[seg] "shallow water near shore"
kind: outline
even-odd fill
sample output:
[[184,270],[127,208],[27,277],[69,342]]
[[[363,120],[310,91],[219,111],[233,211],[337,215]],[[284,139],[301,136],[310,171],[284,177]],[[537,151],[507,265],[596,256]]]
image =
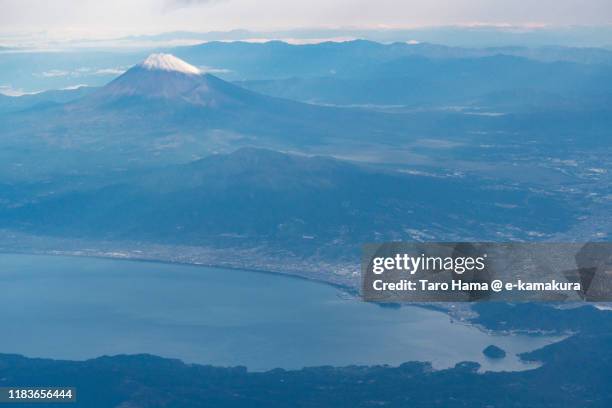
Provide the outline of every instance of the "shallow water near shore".
[[[0,254],[0,282],[3,294],[0,298],[0,316],[3,326],[0,342],[0,353],[14,353],[34,357],[79,360],[105,355],[149,353],[165,357],[178,358],[186,362],[224,366],[242,365],[255,372],[275,368],[296,369],[309,366],[331,365],[335,366],[388,364],[397,365],[409,361],[430,361],[435,369],[445,369],[463,361],[477,361],[484,370],[504,371],[529,369],[538,365],[521,362],[517,354],[534,350],[560,339],[561,337],[490,334],[470,325],[455,323],[444,313],[417,307],[387,308],[343,296],[339,289],[330,285],[282,275],[184,265],[107,259],[33,255]],[[504,349],[508,356],[498,360],[486,359],[481,350],[492,344]]]

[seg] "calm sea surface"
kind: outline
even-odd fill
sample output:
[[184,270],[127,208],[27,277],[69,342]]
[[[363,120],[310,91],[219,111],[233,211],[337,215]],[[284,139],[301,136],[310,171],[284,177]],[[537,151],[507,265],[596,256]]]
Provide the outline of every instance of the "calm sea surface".
[[[61,359],[85,359],[106,355],[147,353],[181,359],[186,362],[228,366],[243,365],[252,370],[263,370],[280,367],[289,369],[320,365],[383,364],[397,365],[407,361],[430,361],[436,369],[451,367],[462,361],[478,361],[486,370],[518,370],[533,367],[520,362],[515,354],[539,348],[559,338],[498,335],[487,334],[474,327],[453,323],[446,314],[414,307],[386,308],[343,297],[338,289],[328,285],[279,275],[171,264],[54,256],[4,255],[0,256],[0,322],[0,352]],[[491,343],[507,350],[508,357],[493,362],[482,355],[482,350]]]

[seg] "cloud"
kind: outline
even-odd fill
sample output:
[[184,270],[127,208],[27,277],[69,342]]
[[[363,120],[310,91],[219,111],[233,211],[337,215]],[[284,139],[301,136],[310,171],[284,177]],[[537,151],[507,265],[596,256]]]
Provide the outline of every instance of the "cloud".
[[[387,40],[391,35],[389,30],[425,27],[474,26],[481,24],[499,27],[550,27],[529,37],[537,39],[537,44],[547,44],[593,46],[609,45],[612,20],[612,0],[540,0],[528,2],[509,0],[320,0],[300,1],[274,0],[87,0],[80,1],[66,0],[44,1],[40,0],[0,0],[0,44],[14,46],[57,50],[81,46],[133,46],[115,39],[123,37],[166,32],[250,30],[276,38],[278,30],[321,28],[312,38],[328,37],[330,31],[323,28],[348,28],[332,36],[354,36],[355,29],[379,29],[372,39]],[[423,41],[474,45],[476,34],[457,37],[454,32],[443,31],[423,34]],[[484,33],[477,38],[485,38],[487,44],[516,44],[520,39]],[[410,38],[422,38],[399,34],[389,41],[404,41]],[[305,38],[304,30],[298,30],[285,36]],[[571,30],[562,29],[552,32],[553,28],[568,26]],[[139,47],[155,46],[152,41]],[[371,34],[358,32],[360,38]],[[21,52],[25,51],[7,50],[2,52]],[[229,37],[234,38],[237,34],[232,32]]]
[[184,8],[212,5],[220,3],[227,1],[228,0],[165,0],[164,5],[164,11],[173,11]]
[[[39,94],[45,91],[25,91],[20,88],[15,88],[10,85],[0,85],[0,95],[8,96],[13,97],[18,97],[26,95],[32,95]],[[61,90],[76,90],[85,87],[90,87],[86,84],[77,84],[75,85],[68,86],[58,89]]]
[[126,70],[126,69],[122,67],[119,67],[115,68],[111,68],[99,69],[95,71],[95,75],[119,75],[123,74]]
[[42,72],[43,73],[35,73],[32,75],[45,78],[54,78],[63,77],[78,78],[92,76],[105,76],[118,75],[122,74],[127,70],[128,66],[120,66],[117,67],[94,69],[86,67],[80,67],[70,71],[66,70],[62,70],[54,69]]
[[71,74],[69,71],[59,70],[49,70],[51,71],[46,71],[41,73],[41,76],[47,78],[62,77],[67,76]]
[[65,87],[59,89],[61,90],[76,90],[82,88],[89,87],[89,85],[85,84],[78,84],[69,86]]
[[218,68],[207,66],[198,66],[198,68],[201,72],[205,73],[218,74],[228,73],[232,72],[231,70],[223,68]]
[[38,93],[40,92],[26,92],[21,89],[13,88],[12,86],[8,85],[0,85],[0,95],[10,96],[15,97],[26,95],[29,95]]

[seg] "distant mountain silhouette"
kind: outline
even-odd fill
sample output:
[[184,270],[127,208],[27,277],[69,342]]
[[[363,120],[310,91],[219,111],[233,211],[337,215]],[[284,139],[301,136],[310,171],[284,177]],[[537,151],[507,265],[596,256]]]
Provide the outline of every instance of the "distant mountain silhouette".
[[568,62],[543,62],[520,57],[500,54],[480,57],[460,58],[435,58],[413,55],[390,60],[376,59],[365,64],[356,64],[352,67],[338,68],[331,74],[237,82],[238,84],[254,91],[273,96],[316,103],[348,105],[355,104],[406,105],[414,108],[450,106],[482,107],[483,97],[489,94],[522,90],[535,94],[551,94],[552,98],[534,100],[528,97],[516,99],[511,104],[490,102],[486,106],[510,108],[509,105],[530,107],[534,104],[541,108],[560,108],[557,99],[575,99],[574,105],[580,106],[598,96],[612,94],[612,75],[609,65],[591,65]]
[[13,113],[29,109],[38,109],[67,103],[83,97],[94,92],[96,88],[84,86],[80,86],[68,89],[53,90],[37,93],[21,95],[22,96],[9,96],[0,94],[0,114],[5,113]]
[[262,103],[271,99],[231,84],[209,74],[203,74],[195,67],[169,54],[153,54],[140,64],[136,65],[89,97],[79,103],[88,105],[111,106],[120,102],[144,103],[162,100],[179,104],[187,104],[199,107],[214,108],[228,108],[244,106],[249,103]]

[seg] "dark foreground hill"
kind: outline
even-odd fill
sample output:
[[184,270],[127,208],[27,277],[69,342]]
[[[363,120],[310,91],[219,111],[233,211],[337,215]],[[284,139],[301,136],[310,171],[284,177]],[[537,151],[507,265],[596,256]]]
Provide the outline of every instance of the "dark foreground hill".
[[146,172],[120,172],[108,175],[106,179],[84,178],[73,181],[69,179],[24,192],[15,187],[4,186],[5,202],[0,208],[0,223],[2,227],[29,233],[77,238],[145,241],[154,243],[204,245],[236,248],[262,245],[307,254],[328,249],[336,258],[343,253],[354,255],[363,242],[410,240],[427,236],[453,238],[495,239],[497,233],[511,226],[518,231],[563,231],[571,221],[572,207],[550,195],[515,187],[502,187],[485,179],[447,175],[408,174],[397,170],[387,170],[319,156],[310,157],[246,147],[231,154],[214,155],[185,165],[172,166]]

